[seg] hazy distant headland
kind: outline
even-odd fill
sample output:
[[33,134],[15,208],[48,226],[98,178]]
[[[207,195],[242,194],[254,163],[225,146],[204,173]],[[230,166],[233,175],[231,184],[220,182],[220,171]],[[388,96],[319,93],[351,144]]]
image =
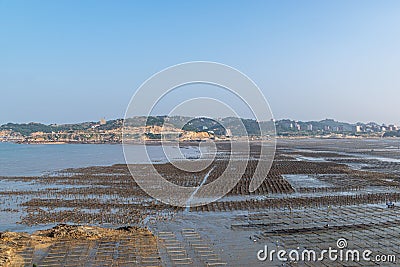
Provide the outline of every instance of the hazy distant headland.
[[[8,123],[0,126],[0,141],[6,142],[31,143],[121,143],[123,126],[126,134],[128,132],[132,140],[141,141],[155,141],[163,139],[178,139],[184,141],[226,140],[243,138],[248,135],[253,139],[260,137],[260,127],[275,125],[277,137],[315,137],[338,138],[373,137],[400,137],[400,129],[395,125],[380,125],[374,122],[353,124],[327,119],[320,121],[298,121],[287,119],[264,122],[258,122],[253,119],[241,119],[229,117],[214,120],[207,118],[193,118],[178,116],[169,117],[165,116],[138,116],[126,120],[125,127],[123,119],[107,120],[103,119],[95,122],[86,122],[71,124],[45,124],[32,122],[19,124],[15,123]],[[241,124],[245,127],[246,133],[240,131]]]

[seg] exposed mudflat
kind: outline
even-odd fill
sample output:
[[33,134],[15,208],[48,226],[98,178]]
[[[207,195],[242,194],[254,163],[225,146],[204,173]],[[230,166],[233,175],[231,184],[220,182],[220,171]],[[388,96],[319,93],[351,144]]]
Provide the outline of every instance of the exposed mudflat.
[[58,225],[53,228],[47,230],[37,231],[32,234],[13,232],[8,232],[0,233],[0,266],[101,266],[133,266],[137,264],[141,264],[145,265],[150,262],[158,265],[161,263],[157,245],[157,239],[149,230],[135,227],[127,227],[115,229],[111,229],[89,226],[65,225]]
[[[151,198],[135,183],[126,165],[101,166],[66,170],[50,175],[39,177],[0,177],[0,231],[27,232],[31,234],[15,233],[2,234],[2,239],[8,240],[1,248],[4,255],[13,255],[7,259],[17,266],[132,266],[283,266],[377,266],[375,262],[340,263],[327,261],[319,262],[259,262],[256,253],[266,245],[271,249],[314,249],[318,251],[336,246],[336,242],[340,237],[347,240],[349,249],[370,249],[375,254],[399,255],[400,249],[400,210],[396,202],[400,201],[400,157],[399,140],[379,140],[286,139],[278,141],[277,152],[271,169],[262,185],[254,192],[249,192],[249,185],[256,166],[263,163],[257,159],[259,144],[252,144],[251,158],[239,183],[224,197],[213,203],[189,208],[168,206]],[[170,182],[184,186],[195,186],[211,183],[224,171],[234,171],[227,168],[230,147],[226,144],[219,144],[217,158],[205,169],[199,172],[191,173],[178,170],[171,164],[157,164],[156,169]],[[132,165],[133,175],[145,177],[153,166],[142,164]],[[57,228],[44,231],[37,230],[48,229],[60,223],[79,224],[84,226],[70,228],[66,226],[58,233]],[[386,208],[386,202],[395,202],[394,208]],[[381,266],[398,266],[394,263],[387,262]],[[114,229],[130,225],[138,228]],[[241,160],[241,155],[233,155],[234,160]]]

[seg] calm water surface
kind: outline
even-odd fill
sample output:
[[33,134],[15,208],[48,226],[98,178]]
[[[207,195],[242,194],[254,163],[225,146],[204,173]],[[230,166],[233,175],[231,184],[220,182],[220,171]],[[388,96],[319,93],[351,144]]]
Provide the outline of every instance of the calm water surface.
[[[93,166],[104,166],[116,164],[125,163],[122,145],[106,144],[46,144],[42,145],[3,143],[0,142],[0,176],[36,176],[68,168],[75,168]],[[151,158],[155,162],[165,162],[166,158],[164,154],[162,146],[147,146],[147,150]],[[133,157],[129,163],[145,163],[147,155],[140,152],[139,145],[130,145],[129,149],[137,150]],[[195,156],[201,152],[195,147],[187,148],[180,150],[188,157]]]

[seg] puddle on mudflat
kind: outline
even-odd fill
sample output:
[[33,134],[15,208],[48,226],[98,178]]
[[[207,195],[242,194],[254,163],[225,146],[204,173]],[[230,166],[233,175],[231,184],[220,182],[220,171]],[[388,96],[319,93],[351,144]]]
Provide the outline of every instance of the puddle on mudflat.
[[332,185],[323,181],[320,180],[315,177],[310,175],[298,174],[290,174],[286,175],[282,175],[292,186],[292,187],[296,189],[301,188],[321,188],[332,187]]

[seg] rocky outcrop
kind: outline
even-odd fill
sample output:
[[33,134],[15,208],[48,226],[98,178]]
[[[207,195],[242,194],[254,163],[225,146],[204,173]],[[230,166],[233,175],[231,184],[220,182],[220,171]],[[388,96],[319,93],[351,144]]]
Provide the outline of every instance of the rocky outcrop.
[[83,242],[78,240],[93,240],[93,242],[99,242],[102,240],[107,240],[123,238],[130,235],[133,236],[141,236],[145,235],[150,237],[156,243],[155,238],[149,230],[137,227],[128,226],[115,229],[111,229],[92,226],[74,225],[60,224],[50,229],[37,231],[32,234],[13,232],[0,232],[0,267],[12,266],[17,263],[24,262],[23,258],[20,256],[20,252],[28,248],[38,248],[42,250],[58,242],[64,242],[67,240],[76,240],[79,242]]

